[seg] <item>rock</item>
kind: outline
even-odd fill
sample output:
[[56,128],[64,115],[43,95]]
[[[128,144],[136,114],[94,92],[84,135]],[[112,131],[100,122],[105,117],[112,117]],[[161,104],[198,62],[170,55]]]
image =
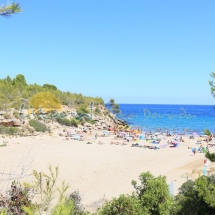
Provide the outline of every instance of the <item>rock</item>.
[[92,127],[92,124],[86,122],[85,125],[87,127]]
[[5,119],[1,122],[0,123],[0,124],[5,126],[6,127],[12,126],[16,127],[20,127],[21,125],[21,124],[17,119],[13,118],[14,119]]

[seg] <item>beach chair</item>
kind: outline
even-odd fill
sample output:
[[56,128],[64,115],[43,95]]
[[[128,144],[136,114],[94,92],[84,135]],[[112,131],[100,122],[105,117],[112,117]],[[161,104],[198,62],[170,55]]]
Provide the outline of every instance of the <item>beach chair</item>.
[[74,140],[80,140],[80,136],[76,135],[74,138]]

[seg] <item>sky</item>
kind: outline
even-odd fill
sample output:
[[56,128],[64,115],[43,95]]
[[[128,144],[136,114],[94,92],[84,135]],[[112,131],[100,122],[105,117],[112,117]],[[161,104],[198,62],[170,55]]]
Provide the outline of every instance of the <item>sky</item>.
[[[118,103],[155,104],[215,104],[214,98],[211,96],[208,81],[213,79],[209,76],[215,69],[215,0],[204,1],[200,0],[182,0],[178,1],[166,0],[105,0],[87,0],[41,1],[17,0],[24,11],[9,18],[0,17],[0,66],[0,78],[5,78],[8,74],[13,78],[18,74],[23,74],[30,85],[36,83],[42,85],[47,83],[56,85],[60,90],[75,93],[81,93],[87,96],[96,96],[101,97],[106,101],[112,98]],[[1,5],[7,0],[0,0]]]

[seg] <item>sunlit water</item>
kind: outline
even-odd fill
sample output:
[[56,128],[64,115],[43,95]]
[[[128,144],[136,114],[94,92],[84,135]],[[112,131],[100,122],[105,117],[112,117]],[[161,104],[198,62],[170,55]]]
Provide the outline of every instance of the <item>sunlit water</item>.
[[196,132],[200,133],[204,131],[204,129],[208,129],[213,132],[215,132],[215,111],[214,106],[210,105],[166,105],[132,104],[120,104],[121,113],[118,117],[127,121],[130,125],[137,126],[145,130],[150,130],[155,131],[159,128],[163,130],[168,129],[168,130],[180,133],[184,133],[186,129],[187,133],[192,132]]

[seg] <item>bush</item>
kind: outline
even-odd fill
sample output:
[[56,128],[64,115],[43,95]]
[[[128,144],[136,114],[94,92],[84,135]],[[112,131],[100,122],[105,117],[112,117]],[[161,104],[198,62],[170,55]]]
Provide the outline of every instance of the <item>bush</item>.
[[41,121],[42,120],[44,119],[40,116],[37,116],[37,120]]
[[71,126],[71,121],[69,119],[63,118],[58,118],[60,117],[56,118],[57,122],[62,125]]
[[84,105],[82,105],[77,109],[77,113],[90,113],[89,109]]
[[40,132],[44,132],[48,131],[48,129],[45,124],[42,123],[37,120],[35,120],[31,119],[30,121],[29,119],[29,125],[35,129],[35,131]]
[[78,127],[79,121],[73,118],[71,120],[71,125],[75,127]]
[[141,204],[142,208],[143,208],[149,212],[149,214],[155,215],[166,214],[170,214],[171,208],[172,210],[173,200],[169,192],[169,188],[166,182],[166,178],[163,176],[154,177],[150,172],[145,172],[147,173],[142,173],[139,177],[141,184],[139,185],[138,186],[136,181],[132,181],[132,185],[133,185],[136,191],[135,195],[139,200]]
[[204,134],[208,136],[212,135],[211,134],[211,133],[208,129],[204,129]]
[[118,198],[114,198],[110,201],[105,202],[102,208],[98,209],[98,214],[101,215],[144,215],[148,215],[147,211],[143,211],[143,210],[139,201],[136,197],[130,196],[122,195]]
[[[215,214],[214,200],[214,193],[210,191],[209,187],[210,188],[214,187],[214,176],[204,177],[206,176],[202,177],[199,177],[196,181],[192,181],[190,180],[186,182],[179,188],[179,192],[177,196],[175,198],[175,202],[173,214],[178,215],[185,215],[190,214],[194,215],[205,214],[203,215]],[[212,205],[209,203],[213,203]]]
[[71,126],[78,127],[79,121],[73,118],[71,120],[64,118],[58,118],[56,119],[58,123],[62,125]]
[[3,115],[4,119],[11,119],[11,116],[7,113],[6,113]]
[[7,195],[0,195],[0,204],[1,210],[6,211],[8,212],[4,214],[14,214],[26,215],[28,214],[23,211],[23,206],[28,207],[30,206],[33,207],[33,205],[31,202],[31,201],[33,197],[32,193],[31,193],[29,188],[23,187],[19,182],[13,181],[9,191],[8,190]]
[[14,111],[13,114],[13,115],[15,118],[19,118],[20,116],[18,111]]
[[69,200],[72,200],[73,204],[73,212],[69,215],[82,215],[87,214],[84,211],[84,209],[81,204],[81,197],[79,191],[77,191],[73,192],[69,197]]
[[95,110],[94,109],[94,114],[97,115],[101,115],[101,111],[97,106]]
[[[31,188],[33,193],[35,193],[35,195],[37,203],[36,207],[29,206],[25,207],[24,205],[23,209],[28,215],[32,214],[33,215],[39,214],[56,215],[80,215],[77,213],[75,213],[74,208],[74,204],[73,199],[68,197],[66,194],[67,188],[68,190],[68,185],[63,182],[62,183],[60,187],[57,184],[59,172],[58,166],[53,169],[50,165],[48,174],[43,172],[37,172],[35,169],[33,172],[34,180],[31,184],[26,184],[26,188],[27,187]],[[53,205],[53,202],[57,194],[58,198],[58,202]]]
[[19,133],[19,129],[15,127],[6,127],[2,125],[0,125],[0,134],[4,134],[13,135],[17,133]]

